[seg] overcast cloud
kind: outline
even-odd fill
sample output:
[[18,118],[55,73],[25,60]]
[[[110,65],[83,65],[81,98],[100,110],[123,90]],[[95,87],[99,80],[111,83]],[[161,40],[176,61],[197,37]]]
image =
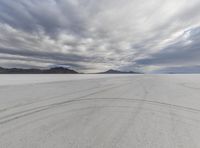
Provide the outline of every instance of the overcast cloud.
[[12,67],[33,68],[31,67],[45,68],[58,65],[66,66],[82,72],[90,72],[103,71],[109,69],[133,70],[147,72],[176,72],[180,69],[181,72],[191,72],[194,68],[194,72],[200,72],[200,1],[198,0],[140,0],[43,0],[0,0],[0,66],[5,67]]

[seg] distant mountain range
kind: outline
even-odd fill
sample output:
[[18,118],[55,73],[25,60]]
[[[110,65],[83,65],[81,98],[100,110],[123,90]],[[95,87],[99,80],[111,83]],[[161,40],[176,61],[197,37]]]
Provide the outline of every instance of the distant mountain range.
[[75,71],[67,68],[59,67],[52,68],[48,69],[28,69],[12,68],[4,68],[0,67],[0,74],[77,74],[79,73]]
[[[0,74],[81,74],[77,72],[77,71],[62,67],[56,67],[48,69],[30,69],[14,68],[4,68],[0,67]],[[97,73],[98,74],[140,74],[142,73],[130,71],[126,72],[127,71],[111,70],[113,69],[106,71],[105,72]]]
[[122,71],[110,69],[110,70],[104,72],[98,73],[101,74],[140,74],[142,73],[130,71]]

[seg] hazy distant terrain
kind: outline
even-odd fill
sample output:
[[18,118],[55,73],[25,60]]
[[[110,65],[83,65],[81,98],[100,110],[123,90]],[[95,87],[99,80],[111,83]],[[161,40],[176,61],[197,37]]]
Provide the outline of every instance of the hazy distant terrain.
[[61,67],[56,67],[45,69],[31,69],[15,68],[4,68],[0,67],[0,74],[77,74],[79,73],[75,71],[67,68]]
[[116,75],[76,75],[0,75],[0,148],[7,148],[80,148],[150,148],[200,148],[200,75]]
[[128,71],[122,71],[110,69],[111,70],[108,70],[104,72],[98,73],[101,74],[142,74],[140,72]]

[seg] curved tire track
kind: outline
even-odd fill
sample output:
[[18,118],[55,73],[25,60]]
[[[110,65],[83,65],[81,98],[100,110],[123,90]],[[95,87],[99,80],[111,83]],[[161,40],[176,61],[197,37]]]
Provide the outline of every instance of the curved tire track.
[[172,108],[180,110],[193,112],[200,113],[200,110],[198,109],[188,107],[177,105],[162,102],[146,100],[142,99],[138,99],[122,98],[88,98],[84,99],[80,98],[78,99],[65,101],[56,103],[43,106],[32,108],[34,109],[30,109],[22,111],[8,115],[4,117],[0,118],[0,124],[4,124],[13,120],[25,117],[39,112],[54,108],[62,106],[68,105],[71,103],[94,101],[117,101],[139,102],[137,103],[141,102],[150,104],[158,106],[163,106],[168,108]]
[[[83,101],[85,101],[83,100],[88,101],[87,99],[82,99],[99,93],[102,93],[106,91],[108,91],[112,89],[117,89],[115,88],[124,87],[122,86],[127,85],[131,83],[124,83],[126,84],[121,84],[117,86],[111,86],[113,87],[106,88],[102,90],[87,94],[88,95],[84,95],[80,97],[72,99],[72,100],[63,101],[50,104],[36,107],[29,109],[16,112],[12,113],[2,117],[0,117],[0,124],[3,124],[13,120],[18,119],[23,117],[28,116],[35,113],[56,107],[60,106],[61,105],[65,105],[70,103]],[[24,107],[28,105],[32,105],[35,103],[29,103],[29,104],[22,106],[19,107]],[[63,98],[66,95],[62,95]],[[36,103],[41,103],[39,102],[38,102]],[[4,110],[3,113],[5,112]]]

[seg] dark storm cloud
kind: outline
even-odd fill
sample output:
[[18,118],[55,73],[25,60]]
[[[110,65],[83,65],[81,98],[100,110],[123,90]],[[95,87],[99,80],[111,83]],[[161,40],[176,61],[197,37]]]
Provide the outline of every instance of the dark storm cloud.
[[21,29],[25,31],[29,31],[36,32],[40,31],[41,29],[45,31],[45,33],[52,35],[55,35],[60,31],[68,30],[71,33],[81,33],[84,29],[83,27],[84,19],[80,17],[80,13],[76,11],[76,6],[75,6],[71,3],[67,1],[57,0],[58,1],[50,0],[42,1],[20,0],[16,1],[12,0],[4,0],[0,1],[0,22],[8,24],[14,28]]
[[86,62],[93,62],[91,61],[99,62],[103,62],[104,60],[98,57],[94,57],[90,56],[91,57],[84,56],[73,54],[65,54],[53,52],[52,53],[48,52],[39,52],[18,49],[12,49],[4,48],[0,48],[0,53],[4,53],[5,54],[22,56],[27,57],[32,57],[40,59],[40,58],[43,59],[55,60],[64,61],[79,62],[77,61]]
[[192,64],[200,64],[200,27],[195,28],[191,29],[190,29],[184,32],[177,40],[178,41],[166,47],[160,51],[154,54],[150,55],[150,57],[148,58],[137,60],[136,63],[140,65],[159,65],[163,66],[168,65],[179,65],[183,64],[183,65],[187,64],[191,65]]
[[198,27],[200,18],[199,0],[192,0],[189,4],[187,0],[170,0],[166,1],[160,0],[100,0],[45,0],[41,1],[35,0],[0,0],[0,66],[5,65],[10,67],[18,65],[24,67],[47,67],[53,65],[64,65],[72,67],[82,71],[100,71],[111,68],[116,69],[134,69],[144,71],[152,71],[172,66],[179,66],[183,67],[191,65],[198,65],[199,61],[199,46],[200,32]]
[[195,65],[197,66],[193,65],[195,66],[190,66],[176,67],[170,67],[162,68],[156,71],[153,72],[156,73],[165,73],[174,74],[172,73],[178,74],[176,73],[181,74],[193,74],[200,73],[200,65]]

